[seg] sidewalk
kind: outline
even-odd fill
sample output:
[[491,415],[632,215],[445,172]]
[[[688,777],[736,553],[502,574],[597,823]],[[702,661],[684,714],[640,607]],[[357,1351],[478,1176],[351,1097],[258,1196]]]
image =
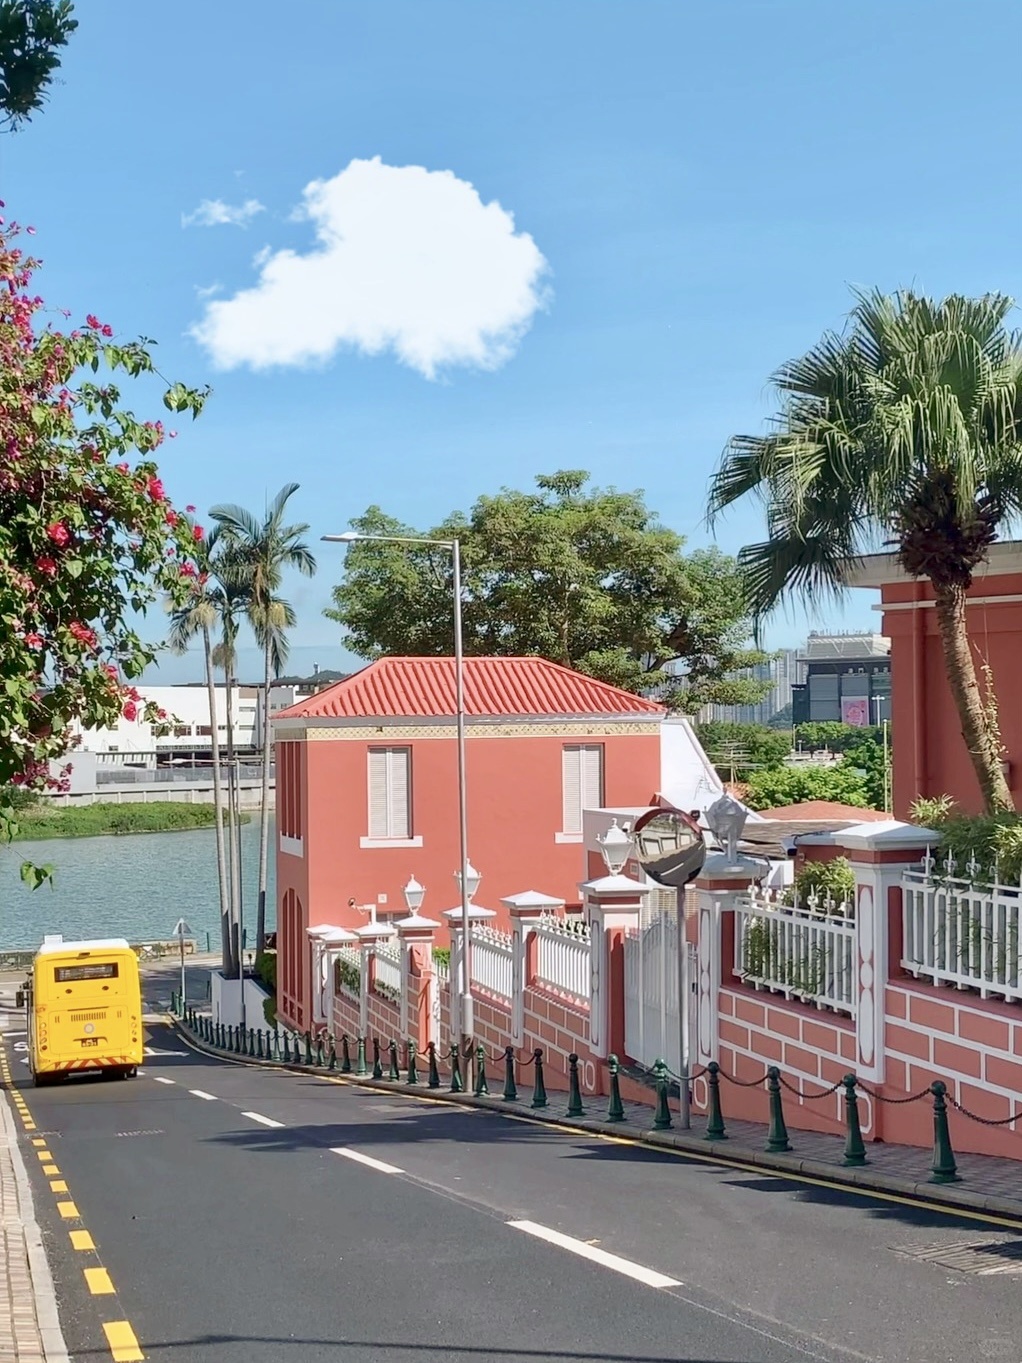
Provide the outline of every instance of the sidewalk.
[[35,1214],[26,1168],[18,1146],[16,1125],[9,1100],[10,1079],[5,1053],[1,1050],[4,1089],[0,1094],[0,1267],[0,1363],[68,1363],[68,1355],[58,1317],[54,1287]]
[[[679,1129],[676,1103],[671,1104],[673,1127],[663,1131],[652,1130],[653,1106],[626,1101],[624,1122],[607,1122],[608,1098],[583,1095],[585,1117],[568,1118],[566,1093],[549,1091],[547,1108],[532,1109],[533,1090],[519,1081],[517,1102],[502,1100],[503,1070],[499,1062],[487,1064],[490,1097],[448,1093],[449,1075],[441,1074],[441,1089],[427,1089],[424,1062],[419,1062],[418,1085],[410,1086],[404,1081],[376,1080],[340,1073],[340,1060],[331,1078],[382,1091],[488,1109],[557,1126],[675,1150],[719,1162],[811,1178],[867,1192],[874,1191],[1006,1218],[1022,1226],[1022,1161],[971,1154],[955,1155],[960,1182],[945,1184],[930,1183],[931,1152],[920,1148],[868,1142],[866,1166],[849,1168],[843,1166],[844,1140],[839,1136],[789,1129],[790,1154],[766,1152],[767,1125],[725,1118],[727,1139],[721,1142],[705,1140],[706,1117],[693,1113],[690,1131]],[[228,1055],[202,1043],[176,1018],[170,1020],[195,1049],[242,1064],[262,1065],[307,1072],[311,1067]],[[326,1073],[313,1065],[312,1073]]]

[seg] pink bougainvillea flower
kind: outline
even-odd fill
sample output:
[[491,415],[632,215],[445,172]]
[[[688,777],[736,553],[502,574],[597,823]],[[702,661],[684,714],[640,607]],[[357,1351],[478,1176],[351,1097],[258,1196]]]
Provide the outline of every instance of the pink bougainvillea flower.
[[32,632],[25,635],[25,642],[28,647],[35,649],[42,649],[44,642],[42,636],[37,633]]
[[196,570],[193,564],[189,562],[184,562],[181,566],[181,576],[184,578],[194,578],[196,574]]
[[61,547],[66,546],[70,540],[70,534],[66,526],[63,522],[56,522],[47,527],[47,534],[51,541]]
[[195,525],[192,532],[194,541],[197,543],[203,542],[204,538],[204,528],[200,525]]
[[123,474],[127,474],[131,468],[127,462],[119,462],[115,467],[117,471]]
[[52,557],[44,555],[37,558],[36,563],[38,570],[48,576],[54,576],[57,571],[57,563]]
[[86,318],[87,326],[93,329],[99,329],[101,324],[95,314],[88,314]]
[[190,514],[196,512],[196,506],[190,504],[186,506],[185,511]]
[[122,714],[124,718],[131,722],[135,721],[138,716],[138,707],[134,702],[129,700],[123,705]]
[[177,513],[172,509],[167,511],[165,518],[165,522],[168,526],[173,527],[177,525],[179,518]]
[[150,498],[155,501],[163,501],[165,498],[165,491],[163,483],[158,477],[153,476],[148,479],[146,487]]
[[74,621],[68,627],[69,631],[73,637],[81,643],[91,647],[95,647],[98,641],[97,636],[94,630],[80,622]]
[[28,235],[36,235],[36,230],[34,226],[30,225],[26,227],[26,231]]
[[113,328],[108,324],[104,324],[101,328],[101,333],[104,337],[109,338],[113,336]]

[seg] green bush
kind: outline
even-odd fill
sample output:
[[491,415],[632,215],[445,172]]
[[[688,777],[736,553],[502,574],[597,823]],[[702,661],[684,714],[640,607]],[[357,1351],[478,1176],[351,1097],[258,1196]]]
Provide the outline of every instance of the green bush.
[[802,765],[752,771],[747,779],[744,800],[754,810],[776,808],[811,801],[828,801],[859,807],[870,807],[868,782],[861,773],[848,767],[843,762],[830,766]]
[[[953,857],[955,864],[953,873],[956,878],[969,879],[968,866],[974,857],[978,868],[976,875],[979,881],[990,881],[996,878],[1001,883],[1016,885],[1022,882],[1022,814],[1011,812],[995,815],[966,816],[955,813],[953,804],[941,807],[946,811],[941,817],[939,809],[930,808],[928,821],[919,817],[917,811],[923,802],[918,800],[912,807],[913,818],[940,833],[940,841],[934,852],[937,862],[935,870],[938,877],[945,874],[945,864],[948,857]],[[936,812],[939,818],[931,817]]]
[[128,803],[99,802],[89,805],[55,807],[40,803],[18,816],[18,839],[31,840],[193,830],[214,826],[216,817],[214,805],[177,802]]
[[256,958],[255,967],[256,975],[266,989],[275,995],[277,986],[277,953],[273,951],[265,951]]
[[833,903],[835,913],[841,905],[845,905],[848,916],[854,916],[855,892],[855,878],[850,862],[844,856],[823,862],[811,861],[804,863],[796,878],[793,886],[785,895],[786,902],[806,908],[810,895],[815,894],[818,911],[825,911],[828,894]]
[[792,749],[791,730],[780,730],[759,725],[711,721],[696,725],[697,735],[710,760],[724,779],[731,779],[732,769],[736,776],[750,771],[781,766]]
[[434,947],[432,950],[432,958],[437,962],[448,967],[450,966],[451,950],[449,947]]
[[812,750],[826,749],[834,753],[843,753],[866,742],[879,746],[883,745],[883,731],[881,726],[854,726],[835,721],[805,722],[797,726],[794,732],[795,743],[805,749]]

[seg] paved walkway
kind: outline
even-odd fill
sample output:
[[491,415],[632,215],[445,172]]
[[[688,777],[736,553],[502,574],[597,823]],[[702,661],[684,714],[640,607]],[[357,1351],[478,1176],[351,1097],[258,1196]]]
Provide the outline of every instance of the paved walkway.
[[0,1062],[4,1091],[0,1092],[0,1363],[67,1363],[68,1356],[58,1317],[54,1287],[34,1210],[27,1172],[18,1146],[16,1124],[8,1095],[12,1087],[5,1057]]
[[[867,1165],[851,1169],[843,1165],[844,1139],[839,1136],[789,1129],[790,1153],[766,1152],[767,1125],[737,1120],[726,1122],[727,1139],[721,1143],[705,1140],[706,1117],[694,1113],[688,1132],[679,1128],[676,1103],[672,1103],[672,1128],[662,1131],[652,1130],[653,1105],[624,1103],[625,1121],[607,1122],[608,1098],[584,1096],[585,1117],[568,1118],[566,1094],[550,1091],[546,1109],[532,1109],[533,1092],[527,1083],[519,1083],[517,1102],[504,1102],[500,1096],[503,1084],[500,1062],[488,1065],[489,1097],[447,1093],[448,1075],[444,1073],[440,1090],[426,1089],[424,1062],[419,1061],[417,1086],[411,1089],[405,1081],[374,1080],[335,1075],[369,1087],[469,1105],[481,1106],[536,1120],[674,1149],[699,1156],[815,1178],[862,1189],[884,1192],[1022,1220],[1022,1161],[971,1154],[956,1154],[959,1183],[931,1183],[932,1155],[930,1150],[882,1143],[866,1143]],[[232,1057],[241,1064],[280,1064]],[[177,1023],[194,1044],[200,1044]],[[306,1070],[302,1064],[291,1069]]]

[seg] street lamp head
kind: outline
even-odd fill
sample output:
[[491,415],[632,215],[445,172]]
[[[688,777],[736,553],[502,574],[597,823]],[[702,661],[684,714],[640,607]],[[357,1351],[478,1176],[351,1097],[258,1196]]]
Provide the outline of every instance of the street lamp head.
[[424,887],[412,876],[404,887],[403,893],[406,904],[411,915],[417,914],[423,902],[425,891]]
[[367,537],[356,531],[352,531],[334,535],[323,535],[320,537],[322,542],[339,543],[352,543]]
[[725,793],[706,810],[706,819],[710,829],[721,844],[725,847],[729,864],[735,864],[737,857],[737,846],[747,821],[747,812],[743,806],[729,794]]
[[616,817],[605,835],[597,840],[608,871],[612,875],[620,875],[633,851],[633,839],[628,830],[619,826]]
[[[466,860],[465,895],[469,902],[473,899],[481,881],[481,875],[472,865],[470,861]],[[460,891],[461,887],[461,871],[459,870],[453,874]]]

